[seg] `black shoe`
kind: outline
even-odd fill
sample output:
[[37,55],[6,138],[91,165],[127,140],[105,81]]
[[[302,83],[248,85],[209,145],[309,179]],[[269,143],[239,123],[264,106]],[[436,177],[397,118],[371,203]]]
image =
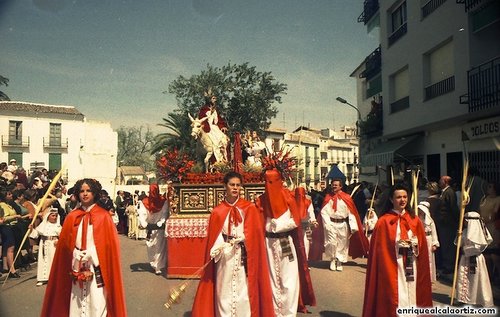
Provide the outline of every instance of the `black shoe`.
[[20,277],[19,273],[15,272],[15,273],[10,272],[9,274],[9,278],[20,278]]

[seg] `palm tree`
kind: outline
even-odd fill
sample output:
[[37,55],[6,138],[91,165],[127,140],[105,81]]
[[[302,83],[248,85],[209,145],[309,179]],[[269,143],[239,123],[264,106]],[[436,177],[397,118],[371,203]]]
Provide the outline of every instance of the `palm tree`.
[[156,135],[154,140],[155,142],[151,149],[151,154],[157,154],[163,150],[171,150],[176,149],[187,154],[192,157],[196,157],[196,142],[191,135],[191,124],[187,114],[177,110],[168,114],[168,118],[162,118],[163,123],[157,125],[167,128],[170,131]]
[[[9,79],[0,75],[0,86],[3,85],[8,86]],[[10,99],[4,92],[0,91],[0,101],[10,101]]]

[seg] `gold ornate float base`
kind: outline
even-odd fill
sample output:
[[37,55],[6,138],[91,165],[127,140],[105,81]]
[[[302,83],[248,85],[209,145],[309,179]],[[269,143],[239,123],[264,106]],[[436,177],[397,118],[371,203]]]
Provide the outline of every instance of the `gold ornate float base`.
[[[167,246],[167,252],[168,256],[167,265],[167,278],[193,278],[199,273],[198,269],[204,265],[204,252],[206,245],[206,240],[209,216],[214,207],[223,201],[225,193],[225,189],[223,184],[173,184],[174,189],[171,198],[171,215],[166,224]],[[245,184],[240,191],[240,196],[248,201],[255,202],[255,199],[264,192],[264,183],[256,183],[254,184]]]

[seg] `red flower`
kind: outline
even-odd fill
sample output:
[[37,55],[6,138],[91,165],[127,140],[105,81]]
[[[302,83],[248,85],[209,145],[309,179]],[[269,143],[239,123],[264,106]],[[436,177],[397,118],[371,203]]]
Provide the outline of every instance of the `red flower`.
[[172,151],[167,151],[163,156],[158,159],[156,163],[158,171],[160,177],[168,181],[181,181],[182,179],[187,173],[193,167],[195,163],[194,161],[189,159],[189,157],[186,153],[182,153],[176,149]]
[[263,158],[262,162],[264,174],[266,170],[277,169],[281,175],[285,179],[289,179],[290,175],[295,169],[296,162],[296,158],[291,156],[292,149],[285,150],[283,148],[278,151],[271,153]]

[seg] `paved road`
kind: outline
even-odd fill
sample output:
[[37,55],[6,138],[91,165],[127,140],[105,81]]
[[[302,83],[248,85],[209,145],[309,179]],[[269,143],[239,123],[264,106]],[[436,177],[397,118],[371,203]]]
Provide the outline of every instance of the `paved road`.
[[[179,316],[186,317],[190,316],[191,307],[198,281],[194,279],[181,298],[181,302],[175,305],[168,311],[164,306],[170,290],[186,280],[170,279],[154,275],[146,261],[146,249],[145,242],[132,240],[120,235],[122,250],[122,266],[128,313],[130,317],[163,316]],[[311,273],[318,304],[318,306],[310,308],[310,314],[297,314],[301,316],[343,317],[361,315],[363,300],[366,259],[361,259],[346,263],[343,272],[335,272],[329,271],[327,262],[311,263]],[[36,267],[26,272],[21,272],[22,277],[18,279],[9,279],[0,291],[0,317],[34,317],[39,315],[45,287],[36,287]],[[439,282],[434,285],[433,297],[436,304],[449,304],[450,286]],[[3,285],[5,275],[1,279]]]

